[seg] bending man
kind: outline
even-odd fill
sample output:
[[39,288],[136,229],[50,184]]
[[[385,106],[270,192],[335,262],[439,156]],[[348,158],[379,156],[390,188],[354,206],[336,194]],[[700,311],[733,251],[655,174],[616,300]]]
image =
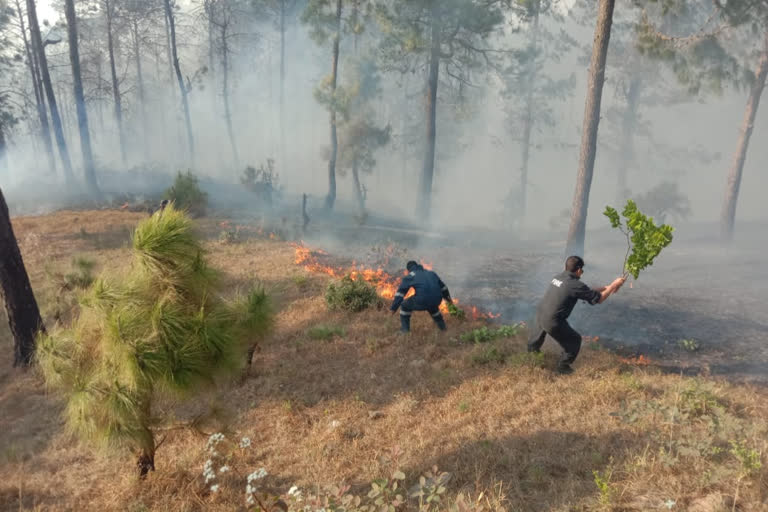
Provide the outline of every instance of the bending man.
[[565,271],[557,275],[552,279],[549,287],[538,306],[535,321],[531,328],[528,348],[528,352],[539,352],[548,333],[563,349],[563,353],[557,369],[558,373],[569,374],[573,372],[571,365],[575,360],[580,350],[582,336],[569,325],[567,320],[578,300],[582,300],[594,305],[602,303],[611,295],[617,292],[627,279],[621,276],[607,286],[592,289],[579,280],[583,274],[584,260],[578,256],[571,256],[566,260]]
[[[452,300],[448,289],[435,272],[426,269],[415,261],[409,261],[406,266],[408,273],[402,280],[396,293],[390,309],[393,314],[400,307],[401,332],[405,333],[410,332],[410,319],[413,311],[425,311],[429,312],[437,326],[441,330],[446,330],[446,325],[439,308],[443,299],[452,304]],[[415,291],[414,295],[406,299],[406,295],[412,287]]]

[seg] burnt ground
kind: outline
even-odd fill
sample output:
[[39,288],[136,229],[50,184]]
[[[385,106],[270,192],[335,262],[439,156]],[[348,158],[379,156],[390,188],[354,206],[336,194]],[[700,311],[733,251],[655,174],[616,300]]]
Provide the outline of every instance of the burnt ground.
[[[587,343],[593,348],[613,350],[629,357],[644,355],[666,370],[674,373],[723,375],[732,380],[768,384],[768,276],[765,269],[768,244],[768,225],[741,225],[733,246],[725,248],[714,238],[718,228],[713,225],[678,226],[673,244],[662,253],[656,263],[604,304],[596,306],[578,305],[571,318],[572,325],[585,336],[599,337],[597,344]],[[345,239],[343,245],[327,238],[314,241],[334,254],[361,261],[370,256],[372,240],[393,241],[407,252],[389,264],[393,272],[405,257],[431,262],[463,304],[477,305],[480,309],[501,314],[500,322],[530,321],[537,302],[551,277],[562,268],[564,236],[548,234],[522,241],[500,233],[456,232],[447,236],[420,237],[408,232],[401,237],[395,232],[362,235],[360,230],[354,235],[336,235]],[[606,230],[588,233],[584,282],[596,286],[606,284],[619,274],[626,247],[621,234]],[[680,340],[694,339],[701,348],[692,352],[681,347]]]

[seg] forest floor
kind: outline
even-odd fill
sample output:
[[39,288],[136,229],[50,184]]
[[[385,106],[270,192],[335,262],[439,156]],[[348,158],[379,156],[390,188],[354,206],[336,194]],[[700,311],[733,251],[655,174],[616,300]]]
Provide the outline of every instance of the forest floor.
[[[259,485],[280,494],[295,485],[307,491],[346,482],[356,494],[366,495],[369,482],[402,469],[409,487],[434,466],[452,474],[440,511],[460,494],[490,510],[518,511],[615,510],[637,511],[658,510],[768,510],[768,389],[760,385],[708,375],[687,376],[647,359],[627,358],[608,349],[600,340],[586,343],[572,376],[560,377],[552,372],[558,353],[549,341],[542,361],[525,355],[525,335],[477,344],[462,342],[459,335],[485,325],[485,321],[448,319],[449,332],[438,334],[427,315],[414,315],[412,335],[398,336],[398,319],[379,309],[355,314],[328,312],[323,298],[328,276],[309,272],[295,263],[295,246],[268,236],[245,237],[237,243],[220,243],[218,221],[201,221],[211,264],[224,271],[230,291],[259,280],[268,288],[278,308],[276,328],[257,353],[248,371],[204,398],[228,414],[225,431],[230,439],[250,438],[251,449],[237,450],[230,464],[235,470],[218,477],[218,493],[203,482],[207,435],[183,430],[171,431],[157,453],[157,470],[142,482],[137,481],[132,454],[98,452],[72,439],[63,428],[61,400],[46,391],[36,372],[11,369],[11,340],[4,320],[0,330],[0,454],[0,511],[34,510],[217,511],[245,510],[245,475],[263,466],[269,474]],[[73,258],[94,260],[97,274],[130,264],[129,233],[144,214],[105,210],[14,218],[14,227],[32,283],[47,323],[69,318],[75,297],[61,288],[59,276],[71,271]],[[488,307],[503,311],[504,291],[493,298],[460,286],[462,303],[485,297]],[[550,270],[533,257],[529,275]]]

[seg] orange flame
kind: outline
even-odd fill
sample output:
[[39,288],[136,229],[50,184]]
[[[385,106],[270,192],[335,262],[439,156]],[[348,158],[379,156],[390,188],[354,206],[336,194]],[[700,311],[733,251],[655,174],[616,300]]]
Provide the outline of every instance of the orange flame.
[[[388,273],[381,267],[374,269],[360,267],[353,262],[350,267],[333,267],[322,263],[315,255],[328,255],[322,250],[311,250],[302,244],[293,244],[295,251],[295,264],[300,265],[309,272],[325,274],[335,278],[340,278],[347,276],[354,280],[362,280],[373,285],[382,298],[393,300],[399,285],[399,278]],[[467,314],[474,319],[496,319],[502,315],[498,314],[480,312],[475,306],[467,307]],[[444,300],[440,306],[440,311],[445,314],[449,314],[448,305]],[[406,298],[413,296],[415,292],[412,287],[406,294]],[[424,268],[429,270],[433,268],[431,264],[423,264]],[[454,298],[453,302],[458,307],[459,301]],[[408,275],[406,270],[403,275]]]
[[652,360],[641,354],[634,358],[618,358],[623,363],[632,365],[645,366],[652,364]]

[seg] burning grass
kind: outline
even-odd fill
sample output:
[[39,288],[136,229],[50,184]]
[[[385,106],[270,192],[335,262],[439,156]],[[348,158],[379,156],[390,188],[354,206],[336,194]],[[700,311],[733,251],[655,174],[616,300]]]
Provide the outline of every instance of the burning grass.
[[[12,371],[6,349],[0,358],[0,510],[232,511],[244,506],[246,474],[263,467],[269,472],[259,486],[278,495],[295,485],[307,492],[321,491],[328,485],[350,484],[352,494],[367,494],[371,480],[402,470],[408,488],[434,466],[452,474],[444,498],[447,504],[463,493],[471,503],[482,502],[488,510],[627,510],[694,510],[709,503],[730,511],[738,494],[737,510],[763,510],[768,493],[767,444],[768,391],[701,377],[696,379],[662,373],[655,365],[624,364],[608,351],[583,351],[573,376],[557,377],[551,370],[557,360],[551,343],[541,359],[529,360],[524,352],[525,332],[479,344],[461,342],[460,336],[488,325],[482,320],[447,318],[449,333],[437,333],[428,314],[414,315],[411,336],[397,336],[397,320],[382,311],[368,310],[355,314],[328,311],[323,296],[328,277],[295,265],[296,250],[287,243],[251,238],[236,244],[207,243],[211,265],[226,269],[225,281],[233,291],[259,279],[276,299],[278,311],[274,333],[266,340],[241,385],[221,388],[202,401],[230,413],[225,432],[230,439],[249,438],[253,446],[230,461],[242,471],[230,474],[213,493],[203,480],[207,435],[171,430],[163,447],[165,464],[140,486],[122,457],[91,452],[64,435],[59,418],[61,404],[45,393],[35,374]],[[60,236],[58,226],[76,233],[81,226],[60,222],[72,214],[20,220],[17,233],[22,241],[37,233],[49,239],[41,246],[22,245],[36,291],[49,288],[42,264],[55,254],[63,265],[83,253],[102,269],[119,268],[131,258],[123,247],[95,251],[89,240]],[[322,325],[339,333],[321,343],[311,339],[307,332]],[[107,222],[98,214],[89,214],[82,226],[90,232],[103,231],[95,224]],[[122,225],[113,212],[104,212],[116,226]],[[477,354],[489,347],[497,347],[496,354]],[[10,343],[4,325],[0,341]],[[185,409],[170,409],[183,420]],[[125,212],[124,224],[136,222]]]

